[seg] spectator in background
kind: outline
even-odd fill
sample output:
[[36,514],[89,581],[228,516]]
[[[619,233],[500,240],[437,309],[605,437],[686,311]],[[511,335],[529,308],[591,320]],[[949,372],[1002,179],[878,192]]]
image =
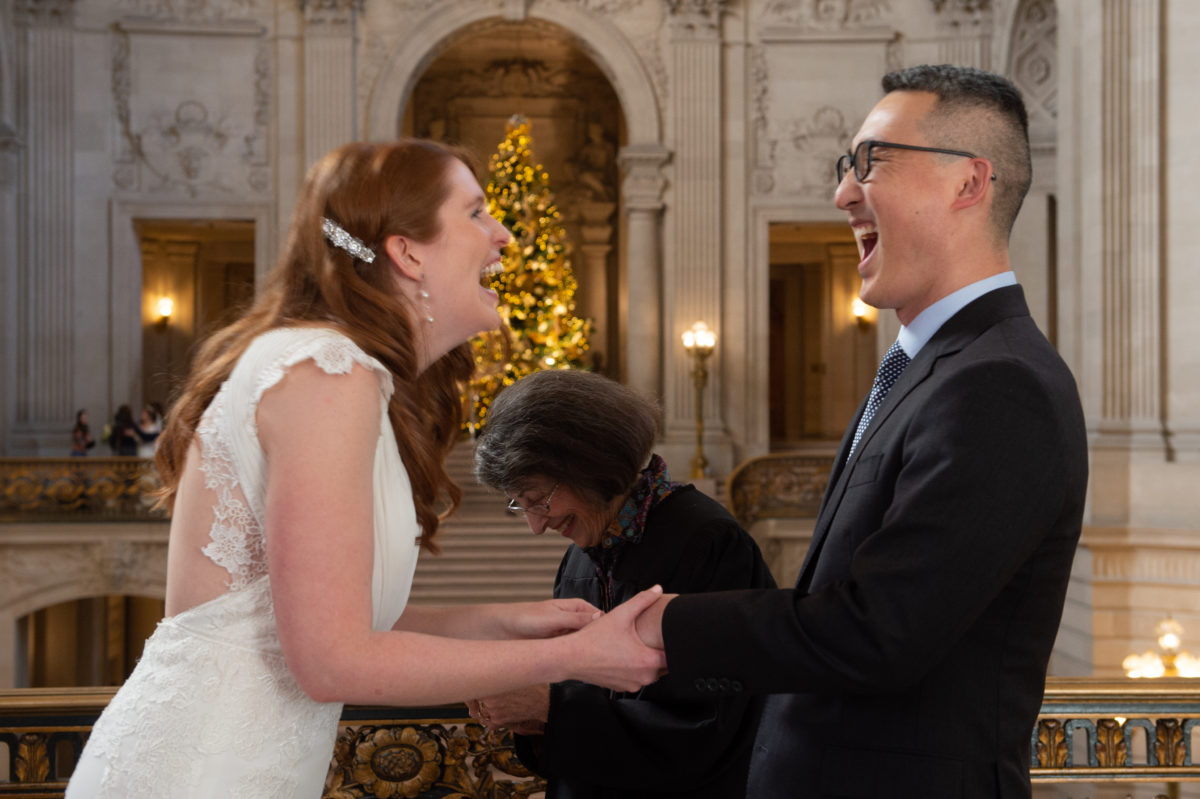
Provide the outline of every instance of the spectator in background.
[[75,425],[72,432],[72,445],[71,456],[86,456],[88,450],[95,446],[95,441],[90,433],[88,417],[86,409],[77,410]]
[[144,458],[153,458],[157,448],[157,440],[162,431],[162,415],[159,404],[152,401],[143,407],[136,432],[139,441],[137,454]]
[[136,430],[136,425],[132,415],[131,407],[127,404],[122,404],[118,409],[114,417],[109,443],[114,455],[123,456],[137,456],[139,440]]

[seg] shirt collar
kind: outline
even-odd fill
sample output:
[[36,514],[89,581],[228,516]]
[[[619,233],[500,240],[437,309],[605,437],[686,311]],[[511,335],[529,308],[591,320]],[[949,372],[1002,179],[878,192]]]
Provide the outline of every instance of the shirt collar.
[[910,324],[901,327],[897,339],[901,347],[910,358],[914,358],[924,346],[943,325],[947,321],[968,304],[985,294],[1000,288],[1017,284],[1015,273],[1009,270],[972,283],[946,296],[929,306],[916,316]]

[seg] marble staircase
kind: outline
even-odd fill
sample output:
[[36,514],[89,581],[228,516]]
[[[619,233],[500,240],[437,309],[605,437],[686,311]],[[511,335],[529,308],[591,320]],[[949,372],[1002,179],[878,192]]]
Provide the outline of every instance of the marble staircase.
[[448,471],[464,492],[463,501],[456,513],[444,523],[437,537],[442,553],[436,557],[422,551],[415,576],[410,601],[419,604],[438,605],[549,599],[559,562],[570,543],[562,537],[532,536],[523,519],[506,512],[504,496],[476,483],[473,473],[473,447],[468,441],[455,447],[448,461]]

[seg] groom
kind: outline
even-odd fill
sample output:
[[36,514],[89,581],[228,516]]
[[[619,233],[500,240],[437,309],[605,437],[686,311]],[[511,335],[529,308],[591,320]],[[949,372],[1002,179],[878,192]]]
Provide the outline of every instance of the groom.
[[756,743],[747,795],[760,799],[807,797],[873,797],[934,799],[1030,796],[1030,743],[1081,525],[1087,476],[1086,428],[1072,374],[1034,324],[1009,264],[1008,237],[1031,178],[1026,111],[1014,86],[999,76],[968,68],[923,66],[886,75],[885,95],[870,113],[838,166],[837,206],[846,212],[860,249],[861,298],[876,307],[894,309],[903,327],[869,395],[842,440],[810,548],[794,589],[664,597],[639,620],[639,632],[650,645],[664,646],[671,675],[693,680],[698,693],[771,693]]

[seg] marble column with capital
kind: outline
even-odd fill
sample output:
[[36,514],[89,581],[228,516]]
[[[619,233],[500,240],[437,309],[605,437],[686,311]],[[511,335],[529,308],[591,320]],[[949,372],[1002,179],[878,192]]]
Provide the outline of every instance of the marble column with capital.
[[1105,56],[1102,60],[1100,194],[1102,239],[1100,253],[1103,312],[1102,367],[1099,431],[1102,438],[1116,438],[1121,445],[1162,450],[1164,444],[1162,410],[1162,271],[1160,198],[1163,190],[1159,131],[1161,83],[1160,66],[1160,3],[1156,0],[1104,0],[1102,21]]
[[665,185],[663,169],[670,157],[670,152],[660,145],[635,144],[624,147],[618,155],[618,163],[624,176],[622,184],[622,206],[627,217],[626,288],[625,350],[623,354],[625,382],[648,396],[657,397],[662,395],[661,371],[662,357],[662,269],[661,218]]
[[303,91],[304,147],[305,169],[329,151],[357,138],[355,54],[357,17],[363,6],[363,0],[301,0],[304,21],[303,30],[304,85]]
[[608,289],[610,280],[609,255],[612,250],[613,227],[610,221],[616,209],[616,202],[584,201],[577,205],[580,219],[578,252],[582,255],[583,267],[577,274],[580,290],[577,296],[578,310],[582,316],[592,319],[594,327],[589,347],[594,357],[601,362],[611,362],[608,341],[610,331],[608,321]]
[[13,319],[5,376],[8,454],[65,454],[73,417],[73,271],[73,68],[73,0],[22,0],[15,8],[16,125],[15,135],[24,145],[15,164],[16,193],[21,197],[15,229],[17,241],[13,296],[6,299],[5,310]]
[[672,89],[670,98],[674,145],[673,200],[669,218],[670,255],[664,270],[664,306],[666,310],[664,390],[664,425],[668,440],[691,441],[695,428],[695,389],[691,375],[692,363],[681,346],[679,335],[700,319],[718,333],[718,344],[704,398],[705,428],[712,435],[720,435],[723,410],[720,361],[722,262],[722,82],[721,17],[727,4],[722,0],[675,0],[670,3]]
[[1163,359],[1168,355],[1164,331],[1163,296],[1166,266],[1162,245],[1164,175],[1160,131],[1162,78],[1162,4],[1157,0],[1104,0],[1096,5],[1078,0],[1061,4],[1062,29],[1071,28],[1071,42],[1061,60],[1066,75],[1058,96],[1066,99],[1059,115],[1059,152],[1071,154],[1060,161],[1062,206],[1070,216],[1060,246],[1064,286],[1077,286],[1077,296],[1068,291],[1059,304],[1078,325],[1067,325],[1058,343],[1077,372],[1092,444],[1089,526],[1138,526],[1147,509],[1158,503],[1154,516],[1165,516],[1162,504],[1146,493],[1155,485],[1168,485],[1174,473],[1168,469]]

